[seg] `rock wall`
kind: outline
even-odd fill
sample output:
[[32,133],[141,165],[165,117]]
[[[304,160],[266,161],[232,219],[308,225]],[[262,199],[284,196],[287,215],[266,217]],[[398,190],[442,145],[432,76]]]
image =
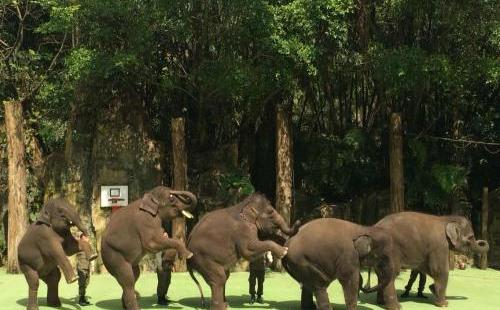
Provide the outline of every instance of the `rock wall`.
[[[65,153],[52,155],[46,160],[45,179],[45,199],[56,195],[63,195],[78,208],[83,220],[91,231],[96,250],[100,252],[101,237],[111,215],[111,210],[107,208],[101,208],[100,199],[100,186],[105,185],[128,185],[129,203],[141,197],[143,193],[157,185],[161,185],[165,176],[164,161],[165,148],[159,142],[152,139],[144,110],[140,101],[132,97],[112,98],[106,108],[95,112],[84,108],[72,111],[72,119],[69,126],[67,135]],[[95,270],[99,272],[104,270],[100,258],[95,262]],[[83,103],[78,107],[86,107]]]

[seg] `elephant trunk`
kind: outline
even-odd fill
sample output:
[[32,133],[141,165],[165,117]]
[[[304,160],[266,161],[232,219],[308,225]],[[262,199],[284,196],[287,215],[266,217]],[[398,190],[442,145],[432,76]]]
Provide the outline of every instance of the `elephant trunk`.
[[[376,274],[378,274],[378,278],[379,280],[377,285],[373,287],[369,287],[369,282],[366,287],[363,287],[361,282],[360,285],[360,290],[364,293],[371,293],[379,290],[385,287],[391,282],[393,275],[393,268],[389,266],[385,266],[380,263],[378,267],[383,266],[380,268],[375,268],[380,272]],[[360,274],[360,279],[362,279],[361,275]]]
[[189,205],[189,207],[193,207],[196,206],[197,202],[197,197],[192,193],[188,191],[171,191],[171,194],[175,195],[178,199],[182,201],[185,205]]
[[87,228],[84,226],[76,210],[72,209],[68,209],[66,216],[72,223],[74,225],[86,236],[89,236]]
[[277,213],[276,212],[276,217],[275,222],[279,228],[282,232],[289,236],[291,236],[295,235],[300,225],[300,221],[295,222],[293,226],[291,227],[287,224],[283,217]]
[[483,254],[489,251],[489,245],[487,241],[483,240],[476,240],[471,246],[471,250],[475,253],[479,254]]

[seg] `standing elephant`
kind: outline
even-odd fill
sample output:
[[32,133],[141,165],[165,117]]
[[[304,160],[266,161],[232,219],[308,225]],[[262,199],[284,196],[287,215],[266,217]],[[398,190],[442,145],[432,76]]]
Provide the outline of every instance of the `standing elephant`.
[[67,283],[73,283],[78,279],[67,256],[73,255],[83,250],[90,261],[96,257],[88,242],[74,239],[69,229],[74,224],[84,235],[88,236],[87,230],[84,226],[75,208],[62,198],[56,198],[48,201],[42,208],[36,222],[32,223],[19,243],[18,252],[18,259],[21,270],[24,274],[29,286],[29,295],[27,309],[32,310],[38,309],[37,296],[40,278],[48,285],[47,304],[58,308],[61,304],[58,294],[58,286],[61,275],[59,268],[61,268]]
[[[402,212],[387,216],[374,225],[389,231],[394,241],[394,250],[392,254],[396,273],[403,267],[413,269],[429,275],[434,279],[434,283],[429,287],[436,297],[435,304],[443,307],[447,306],[446,291],[448,281],[450,249],[462,253],[472,252],[479,253],[486,253],[490,247],[485,240],[476,240],[470,221],[462,216],[437,216],[414,212]],[[378,304],[388,300],[396,299],[396,293],[394,285],[394,277],[390,284],[384,288],[379,287],[377,298]]]
[[[313,300],[313,293],[316,299],[317,309],[323,310],[332,309],[327,292],[327,288],[333,280],[338,279],[343,288],[345,303],[348,310],[357,309],[357,300],[360,283],[360,265],[365,264],[374,265],[381,279],[378,286],[366,291],[367,292],[383,288],[389,284],[394,274],[394,265],[392,260],[393,246],[392,239],[389,233],[382,228],[361,226],[347,221],[331,218],[323,218],[311,221],[300,228],[297,234],[289,239],[285,244],[288,248],[288,253],[283,261],[286,269],[293,278],[302,284],[301,309],[316,309]],[[388,305],[388,309],[401,309],[395,297]]]
[[229,275],[229,269],[238,259],[242,257],[250,261],[262,256],[266,251],[270,251],[277,257],[281,258],[285,256],[288,249],[270,240],[260,241],[258,235],[267,236],[275,234],[280,230],[286,234],[291,235],[295,232],[276,211],[264,195],[257,193],[251,195],[241,202],[234,206],[209,212],[199,221],[193,229],[188,239],[188,249],[194,253],[193,258],[187,263],[191,276],[198,286],[204,304],[202,289],[193,274],[193,269],[198,271],[209,285],[212,292],[211,309],[226,309],[225,296],[225,285]]
[[196,196],[190,192],[184,191],[176,191],[166,187],[158,186],[145,194],[142,198],[135,201],[113,214],[103,234],[101,248],[103,262],[108,271],[116,278],[123,290],[122,301],[124,308],[131,310],[139,309],[135,294],[134,286],[140,274],[139,263],[146,253],[154,253],[171,248],[175,249],[181,257],[190,258],[193,254],[187,250],[183,242],[177,239],[169,238],[163,227],[163,223],[183,215],[191,218],[193,216],[186,210],[195,206],[197,202]]

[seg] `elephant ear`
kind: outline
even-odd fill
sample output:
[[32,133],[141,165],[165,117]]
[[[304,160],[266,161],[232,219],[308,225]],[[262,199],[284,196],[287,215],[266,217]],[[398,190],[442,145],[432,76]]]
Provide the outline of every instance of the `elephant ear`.
[[37,218],[37,221],[35,222],[43,224],[50,226],[51,225],[50,220],[50,215],[47,209],[43,207]]
[[459,224],[456,222],[448,222],[446,226],[446,234],[448,238],[454,247],[458,246],[460,241],[459,239],[460,237],[459,228]]
[[143,197],[140,205],[140,209],[149,213],[153,216],[155,216],[158,214],[159,204],[155,197],[149,193],[146,193]]
[[354,246],[359,255],[360,259],[368,255],[371,251],[373,246],[372,245],[372,240],[369,236],[365,235],[361,235],[353,240]]

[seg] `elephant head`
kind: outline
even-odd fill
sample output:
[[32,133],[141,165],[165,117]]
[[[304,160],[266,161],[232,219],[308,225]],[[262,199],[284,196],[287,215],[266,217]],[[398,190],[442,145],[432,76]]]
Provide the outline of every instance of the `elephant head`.
[[388,285],[395,275],[394,264],[392,259],[393,255],[393,244],[392,239],[389,234],[383,231],[383,229],[372,227],[368,232],[353,239],[354,247],[358,253],[361,264],[364,265],[373,266],[376,270],[379,281],[377,286],[370,288],[363,288],[360,281],[360,289],[365,293],[373,292]]
[[197,203],[197,199],[195,195],[187,191],[177,191],[163,186],[159,186],[154,188],[150,191],[144,194],[140,205],[140,209],[154,216],[159,216],[164,221],[170,220],[181,215],[190,218],[194,216],[187,210],[194,207]]
[[39,224],[44,224],[49,226],[55,231],[60,234],[64,234],[68,232],[71,226],[76,226],[84,235],[88,236],[88,231],[84,226],[77,211],[66,199],[62,198],[55,198],[49,200],[42,208],[40,212],[36,222]]
[[464,253],[472,252],[480,254],[485,253],[489,250],[489,245],[487,241],[483,240],[476,240],[474,234],[471,223],[465,217],[459,216],[451,216],[447,217],[448,221],[446,225],[446,235],[449,242],[453,250]]
[[242,205],[241,216],[246,220],[255,224],[260,234],[267,236],[276,235],[280,231],[289,236],[293,236],[297,232],[300,222],[295,223],[291,228],[284,219],[272,206],[268,199],[263,195],[259,193],[254,193],[240,203]]

